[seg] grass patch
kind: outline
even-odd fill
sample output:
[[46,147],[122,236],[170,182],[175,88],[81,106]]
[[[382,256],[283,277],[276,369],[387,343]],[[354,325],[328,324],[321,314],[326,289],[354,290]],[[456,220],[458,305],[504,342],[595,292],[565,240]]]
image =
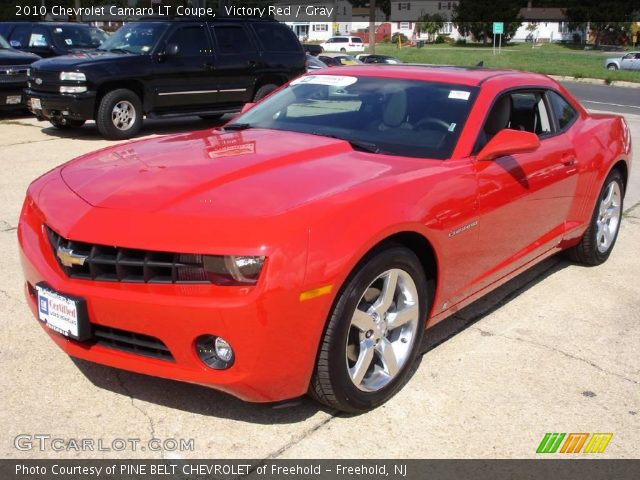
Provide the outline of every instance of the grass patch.
[[562,75],[580,78],[594,78],[612,81],[620,80],[640,83],[640,71],[608,71],[604,65],[605,58],[623,56],[623,52],[605,52],[578,50],[574,47],[557,44],[544,44],[533,49],[530,44],[516,44],[503,47],[501,55],[494,55],[491,47],[469,44],[463,46],[457,45],[438,45],[430,44],[421,49],[405,47],[401,49],[389,44],[377,44],[376,53],[394,56],[408,63],[424,63],[463,66],[473,66],[482,60],[485,67],[496,68],[504,68],[534,72],[552,75]]

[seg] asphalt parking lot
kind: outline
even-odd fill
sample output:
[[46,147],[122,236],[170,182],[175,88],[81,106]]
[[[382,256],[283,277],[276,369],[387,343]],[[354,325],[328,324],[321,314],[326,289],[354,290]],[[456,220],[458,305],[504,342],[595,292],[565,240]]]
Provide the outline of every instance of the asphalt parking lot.
[[[6,458],[133,458],[138,457],[205,458],[531,458],[546,432],[613,432],[613,436],[602,458],[638,458],[640,441],[640,195],[640,168],[636,165],[631,176],[620,237],[609,262],[593,269],[572,265],[560,257],[551,258],[430,331],[420,367],[404,390],[383,407],[362,416],[349,416],[322,409],[306,398],[278,405],[252,405],[202,387],[149,377],[73,360],[60,351],[36,323],[24,301],[15,230],[24,193],[30,180],[72,157],[112,144],[101,139],[91,124],[72,134],[59,132],[28,117],[0,118],[0,272],[0,356],[1,366],[0,454]],[[20,434],[42,434],[62,439],[61,452],[48,448],[15,449],[14,440]],[[71,447],[74,439],[102,440],[102,447],[113,448],[113,439],[140,439],[138,449],[78,451]],[[208,127],[201,120],[151,122],[142,133],[152,135]],[[193,450],[157,452],[143,446],[151,439],[193,439]],[[626,113],[637,153],[640,149],[640,115]]]

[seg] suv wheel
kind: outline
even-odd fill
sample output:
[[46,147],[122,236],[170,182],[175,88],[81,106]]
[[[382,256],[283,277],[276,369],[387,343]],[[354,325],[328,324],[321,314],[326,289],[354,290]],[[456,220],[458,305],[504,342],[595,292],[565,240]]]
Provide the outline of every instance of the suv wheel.
[[346,53],[346,49],[345,48],[341,48],[340,51],[340,52],[345,53]]
[[273,84],[267,84],[262,86],[256,91],[256,92],[254,96],[253,102],[257,102],[278,88],[278,86]]
[[96,118],[96,122],[98,129],[104,138],[114,140],[120,140],[130,138],[134,136],[139,132],[142,122],[142,105],[138,96],[133,92],[127,89],[117,89],[106,94],[102,99],[99,106]]
[[608,70],[618,70],[618,69],[617,65],[612,63],[613,64],[609,64],[607,67]]
[[86,122],[83,120],[61,119],[53,118],[49,120],[52,125],[56,128],[64,130],[75,128],[81,128]]

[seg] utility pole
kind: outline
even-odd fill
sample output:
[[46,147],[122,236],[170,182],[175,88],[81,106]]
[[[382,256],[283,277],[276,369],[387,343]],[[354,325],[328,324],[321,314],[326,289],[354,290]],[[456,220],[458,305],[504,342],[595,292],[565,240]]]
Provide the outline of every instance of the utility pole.
[[369,5],[369,54],[375,54],[375,30],[376,8],[376,4],[375,0],[370,0]]

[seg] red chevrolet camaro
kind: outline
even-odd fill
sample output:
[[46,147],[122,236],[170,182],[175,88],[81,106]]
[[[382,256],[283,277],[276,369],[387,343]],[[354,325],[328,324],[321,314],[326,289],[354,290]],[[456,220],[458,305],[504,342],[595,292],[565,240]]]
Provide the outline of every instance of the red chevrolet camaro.
[[300,77],[220,128],[122,144],[77,158],[36,179],[29,187],[18,230],[28,303],[45,331],[69,355],[123,369],[210,386],[250,401],[269,402],[309,394],[331,407],[352,412],[366,411],[385,402],[408,381],[425,330],[544,258],[565,249],[575,261],[591,265],[606,261],[616,241],[631,158],[630,132],[621,116],[587,113],[563,87],[545,76],[511,71],[441,67],[373,65],[333,69]]

